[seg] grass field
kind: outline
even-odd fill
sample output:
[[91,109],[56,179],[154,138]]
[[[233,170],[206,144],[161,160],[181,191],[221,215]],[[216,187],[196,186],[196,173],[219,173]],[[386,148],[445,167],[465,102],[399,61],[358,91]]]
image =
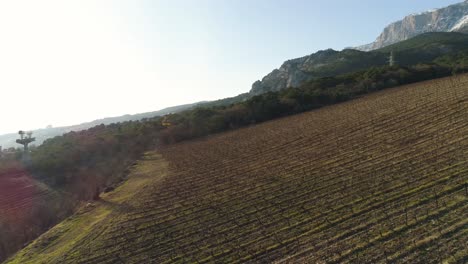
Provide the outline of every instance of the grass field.
[[102,200],[86,207],[82,211],[55,227],[10,259],[10,263],[265,263],[468,263],[468,74],[386,90],[345,103],[194,141],[177,144],[148,154],[133,168],[128,181],[113,192],[103,195]]

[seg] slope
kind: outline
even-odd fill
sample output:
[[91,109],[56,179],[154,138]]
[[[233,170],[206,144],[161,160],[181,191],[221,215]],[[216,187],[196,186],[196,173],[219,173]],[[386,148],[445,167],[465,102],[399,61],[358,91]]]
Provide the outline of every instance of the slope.
[[[72,207],[69,200],[61,193],[34,179],[27,170],[18,165],[10,168],[3,168],[0,173],[0,262],[8,256],[12,254],[22,247],[25,241],[29,241],[38,236],[45,230],[55,224],[57,219],[62,219]],[[27,227],[28,231],[23,230]]]
[[[97,203],[52,229],[12,258],[8,263],[121,263],[258,262],[403,263],[463,262],[467,260],[468,222],[468,74],[381,91],[349,102],[194,141],[173,145],[150,154],[136,166],[127,183]],[[137,186],[132,183],[142,178],[146,179]],[[69,235],[78,230],[80,236]]]
[[149,185],[156,185],[164,176],[167,165],[158,154],[148,153],[135,166],[132,170],[132,177],[113,191],[102,195],[100,200],[84,205],[71,217],[56,226],[29,246],[32,249],[24,254],[20,252],[18,263],[28,262],[24,259],[27,259],[34,264],[40,260],[40,263],[59,263],[62,256],[83,240],[92,235],[101,228],[109,224],[109,220],[116,216],[126,212],[132,208],[132,199],[137,200],[138,194],[141,189],[145,189]]

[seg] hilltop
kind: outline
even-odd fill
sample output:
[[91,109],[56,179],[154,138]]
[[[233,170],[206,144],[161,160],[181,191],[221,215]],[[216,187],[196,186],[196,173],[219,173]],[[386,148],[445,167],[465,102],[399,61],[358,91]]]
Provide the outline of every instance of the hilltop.
[[13,257],[7,263],[124,263],[247,262],[322,262],[337,263],[360,262],[372,263],[393,262],[399,263],[432,262],[462,263],[468,261],[468,253],[465,246],[468,227],[467,159],[468,135],[467,118],[468,74],[404,86],[374,93],[355,100],[233,131],[172,145],[147,153],[131,170],[128,181],[47,232]]

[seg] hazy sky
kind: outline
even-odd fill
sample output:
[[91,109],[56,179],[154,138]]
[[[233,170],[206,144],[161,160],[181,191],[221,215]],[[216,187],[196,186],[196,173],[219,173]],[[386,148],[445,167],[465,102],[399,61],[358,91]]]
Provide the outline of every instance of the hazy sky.
[[105,117],[152,111],[174,105],[233,96],[248,91],[254,81],[261,78],[286,60],[329,48],[340,49],[373,41],[386,25],[408,14],[460,2],[445,0],[361,0],[357,1],[317,0],[188,0],[184,1],[92,0],[29,0],[0,0],[0,134],[26,129],[42,128],[50,124],[54,126],[71,125]]

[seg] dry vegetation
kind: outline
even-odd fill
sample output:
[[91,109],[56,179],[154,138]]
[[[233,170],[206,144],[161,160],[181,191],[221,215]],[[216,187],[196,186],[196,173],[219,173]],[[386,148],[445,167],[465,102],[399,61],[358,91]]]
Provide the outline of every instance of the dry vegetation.
[[[161,179],[161,170],[151,170],[152,165],[159,168],[162,161],[147,160],[140,163],[129,178],[150,174],[160,180],[143,185],[135,196],[122,196],[116,208],[88,230],[67,249],[56,245],[54,259],[47,259],[41,254],[48,241],[65,236],[54,228],[14,257],[11,262],[102,263],[172,263],[199,262],[236,263],[240,262],[375,263],[413,263],[468,263],[468,75],[410,85],[377,93],[353,101],[199,140],[174,145],[158,151],[169,165]],[[105,198],[87,214],[91,215],[109,201]]]
[[0,174],[0,261],[10,254],[14,253],[16,249],[21,247],[25,241],[30,241],[43,232],[44,228],[50,227],[55,221],[56,215],[64,214],[66,210],[63,207],[66,202],[61,195],[44,184],[36,180],[25,170],[17,164],[8,168],[3,168]]

